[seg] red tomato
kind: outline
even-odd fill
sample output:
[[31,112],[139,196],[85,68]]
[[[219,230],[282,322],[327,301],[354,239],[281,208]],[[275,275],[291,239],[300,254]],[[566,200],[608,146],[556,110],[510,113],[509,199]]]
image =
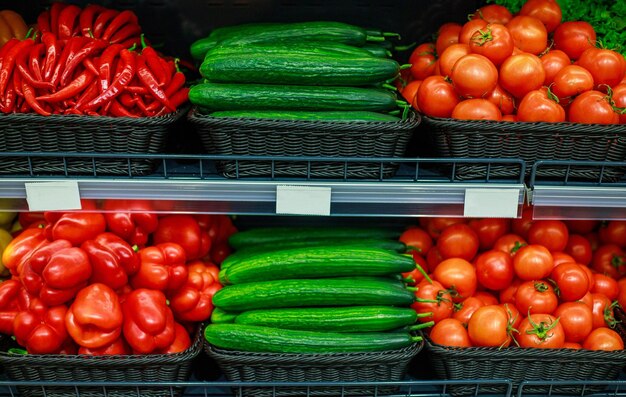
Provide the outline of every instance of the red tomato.
[[508,115],[503,115],[502,119],[499,121],[513,122],[517,122],[518,120],[516,115],[510,114],[506,114]]
[[580,235],[574,234],[570,234],[567,245],[565,249],[565,252],[573,257],[577,263],[588,265],[590,264],[593,256],[593,254],[590,242],[584,237]]
[[527,207],[523,209],[521,218],[517,218],[512,220],[511,227],[513,233],[527,240],[528,235],[528,231],[532,225],[533,221],[533,211],[532,207]]
[[585,304],[591,309],[593,309],[593,298],[591,293],[589,291],[584,297],[580,299],[580,303],[581,302]]
[[[595,284],[595,279],[594,274],[591,269],[587,266],[583,265],[580,265],[582,269],[586,272],[589,282],[589,291],[591,291]],[[590,298],[588,302],[592,302]],[[589,294],[590,293],[586,294],[589,295]]]
[[567,302],[560,304],[554,314],[554,316],[558,318],[564,330],[565,338],[566,342],[583,342],[585,339],[593,329],[593,320],[591,308],[584,303],[580,302]]
[[460,223],[465,223],[466,219],[462,218],[440,217],[433,218],[421,218],[425,220],[420,220],[420,224],[430,235],[434,239],[438,239],[440,236],[442,231],[449,226]]
[[514,112],[515,108],[515,101],[512,95],[507,92],[501,88],[499,84],[496,84],[496,87],[489,93],[484,98],[496,105],[503,115],[509,115]]
[[426,42],[419,45],[413,50],[409,58],[409,63],[413,64],[414,62],[415,64],[416,59],[423,55],[430,54],[434,55],[435,53],[435,47],[434,43],[430,42]]
[[475,219],[468,222],[468,225],[475,231],[478,236],[481,250],[485,250],[492,249],[498,239],[506,234],[510,231],[510,220],[502,218],[485,218],[481,219]]
[[617,300],[619,304],[622,308],[626,307],[626,278],[621,278],[618,282],[619,293],[618,294]]
[[[616,107],[621,108],[626,108],[626,84],[621,83],[613,87],[613,93],[612,98],[614,102]],[[620,120],[620,124],[626,124],[626,113],[619,115]]]
[[[415,285],[421,282],[424,278],[424,276],[420,270],[416,268],[410,272],[402,273],[403,278],[407,279],[411,279],[414,281],[407,283],[411,285]],[[422,267],[423,271],[428,272],[428,265],[425,259],[419,254],[414,251],[412,254],[413,258],[417,265]]]
[[515,299],[515,304],[520,313],[529,314],[540,314],[538,313],[550,314],[556,310],[558,303],[558,299],[554,290],[547,282],[539,281],[526,281],[520,285],[516,292]]
[[416,300],[411,306],[417,313],[433,313],[431,316],[423,317],[417,320],[423,323],[433,321],[436,323],[446,318],[450,318],[453,313],[453,304],[451,295],[439,282],[433,280],[432,284],[425,280],[417,285]]
[[542,21],[534,17],[522,15],[517,15],[510,22],[506,24],[506,28],[510,31],[515,46],[524,52],[525,52],[537,55],[543,52],[546,48],[548,44],[548,33],[545,26]]
[[602,224],[599,230],[599,237],[602,243],[607,244],[614,244],[620,247],[626,246],[626,221],[614,220]]
[[594,232],[590,233],[587,233],[585,236],[590,243],[592,248],[592,252],[594,252],[599,248],[600,244],[601,246],[598,232]]
[[583,21],[569,21],[563,23],[556,28],[553,38],[555,49],[561,50],[567,54],[570,59],[577,60],[586,49],[593,47],[596,40],[596,34],[592,25]]
[[515,274],[522,280],[539,280],[545,278],[551,273],[553,266],[553,258],[548,249],[541,245],[531,244],[521,248],[513,258]]
[[564,263],[576,263],[576,261],[573,257],[568,254],[561,252],[552,252],[554,267]]
[[479,283],[486,288],[493,290],[501,290],[507,288],[511,283],[514,277],[513,264],[512,257],[506,252],[495,250],[491,250],[480,254],[476,260],[476,275]]
[[497,106],[488,100],[479,98],[473,98],[464,100],[457,104],[453,111],[451,116],[453,119],[466,120],[493,120],[498,121],[501,119],[502,115]]
[[505,7],[501,5],[494,4],[490,4],[480,8],[472,15],[472,19],[476,19],[480,18],[490,23],[499,23],[505,25],[511,20],[512,16],[511,12]]
[[567,245],[567,243],[569,236],[569,232],[566,225],[562,221],[554,220],[541,220],[534,222],[529,231],[528,236],[528,240],[530,244],[540,244],[552,252],[563,251]]
[[503,303],[499,305],[504,308],[505,312],[507,313],[509,325],[514,329],[517,329],[521,322],[523,317],[515,305],[511,303]]
[[504,25],[498,24],[490,24],[471,34],[469,45],[471,52],[485,56],[497,66],[501,65],[505,59],[512,55],[514,47],[513,37],[509,31]]
[[584,235],[593,232],[600,222],[596,220],[564,220],[569,229],[572,233]]
[[498,81],[498,71],[494,64],[487,58],[478,54],[468,54],[458,59],[454,65],[450,76],[454,87],[461,96],[468,98],[480,98],[494,89]]
[[434,325],[430,331],[430,339],[435,343],[443,346],[466,347],[471,347],[471,344],[467,330],[459,320],[451,318],[447,318],[442,320]]
[[519,327],[519,333],[516,337],[520,347],[528,347],[548,349],[557,348],[561,348],[565,341],[564,331],[558,319],[549,314],[532,314],[523,320]]
[[459,44],[464,44],[469,45],[471,37],[478,31],[484,29],[488,24],[488,22],[482,19],[471,19],[463,25],[463,27],[460,32],[459,37]]
[[429,272],[430,271],[434,271],[439,264],[443,261],[443,259],[437,247],[435,245],[433,248],[428,251],[426,258],[428,265]]
[[446,288],[456,290],[458,296],[453,296],[455,302],[459,302],[468,297],[472,296],[476,290],[477,285],[476,272],[471,263],[463,259],[457,257],[444,260],[433,271],[434,278]]
[[594,285],[591,289],[592,294],[598,293],[603,294],[607,297],[612,301],[617,299],[619,293],[619,289],[617,281],[611,277],[604,275],[605,274],[595,273],[594,276]]
[[592,300],[593,328],[598,328],[607,326],[611,327],[615,326],[616,322],[614,315],[613,305],[611,301],[606,295],[599,293],[591,293]]
[[435,71],[435,64],[436,60],[435,56],[433,52],[429,52],[423,51],[419,53],[416,51],[414,51],[411,56],[411,65],[410,69],[413,79],[418,80],[422,80],[429,76],[433,75]]
[[500,291],[499,295],[499,299],[500,303],[506,303],[515,304],[515,298],[517,290],[523,281],[519,279],[514,279],[512,283],[506,288]]
[[484,304],[485,305],[494,305],[498,304],[498,299],[493,295],[489,292],[483,291],[477,291],[473,296],[481,300]]
[[548,33],[553,32],[561,22],[562,16],[562,12],[558,3],[553,0],[528,0],[522,7],[518,14],[525,15],[537,18],[544,24]]
[[472,228],[471,228],[466,224],[454,224],[444,229],[438,239],[436,244],[443,259],[454,258],[461,258],[467,261],[471,261],[478,251],[479,245],[479,238]]
[[459,35],[462,28],[461,24],[453,23],[446,23],[440,27],[435,45],[437,54],[442,54],[447,47],[451,45],[459,42]]
[[624,342],[618,333],[606,327],[602,327],[593,330],[585,340],[583,343],[583,348],[589,350],[614,351],[624,350]]
[[399,241],[403,243],[407,246],[407,251],[416,251],[422,255],[426,255],[433,245],[432,239],[428,233],[422,229],[418,227],[411,227],[402,233],[400,237],[399,236]]
[[605,244],[598,248],[593,255],[592,264],[592,268],[596,271],[600,273],[606,274],[613,278],[617,279],[626,272],[626,255],[620,247],[614,244]]
[[423,113],[429,116],[446,118],[450,117],[454,108],[460,99],[454,87],[441,76],[430,76],[424,79],[417,92],[415,99],[415,103]]
[[562,347],[562,348],[567,349],[580,350],[582,349],[582,345],[578,343],[572,342],[565,342]]
[[406,85],[402,90],[401,93],[404,99],[410,104],[417,110],[420,111],[415,102],[415,98],[418,90],[422,82],[421,80],[413,80]]
[[505,252],[509,254],[510,256],[514,256],[517,252],[522,246],[527,245],[527,242],[521,237],[516,234],[506,234],[498,239],[495,243],[493,249]]
[[555,95],[560,99],[575,96],[583,92],[593,89],[594,85],[594,79],[591,73],[586,69],[577,65],[567,65],[557,73],[554,79],[552,89]]
[[593,47],[585,50],[581,55],[577,62],[578,65],[588,70],[593,77],[596,89],[606,91],[605,85],[612,87],[618,85],[622,79],[626,70],[626,60],[623,55],[615,51],[607,49],[602,49]]
[[561,301],[570,302],[578,300],[585,296],[589,290],[589,282],[587,274],[584,269],[580,265],[573,263],[564,263],[555,267],[552,271],[551,278],[556,284],[559,290]]
[[542,86],[545,79],[545,73],[541,61],[537,56],[527,53],[522,53],[517,55],[513,55],[505,60],[500,67],[499,84],[516,98],[522,98],[529,92],[538,89]]
[[554,80],[557,73],[566,66],[571,64],[569,57],[563,51],[557,50],[551,50],[544,54],[540,57],[545,73],[544,86],[550,86]]
[[475,311],[479,308],[486,305],[483,301],[475,297],[469,297],[464,300],[456,305],[455,306],[455,311],[453,315],[453,318],[459,321],[466,327],[470,319]]
[[547,87],[542,88],[528,92],[521,100],[518,107],[517,116],[519,121],[528,122],[564,122],[566,119],[566,114],[564,109],[559,103],[557,98],[553,95]]
[[452,68],[458,59],[466,55],[470,54],[469,45],[465,44],[458,43],[450,46],[441,54],[439,58],[439,62],[440,72],[442,76],[450,76],[452,72]]
[[478,308],[474,313],[471,318],[468,325],[468,331],[471,342],[474,346],[493,347],[507,347],[511,341],[509,330],[509,323],[506,311],[501,307],[497,305],[490,305]]

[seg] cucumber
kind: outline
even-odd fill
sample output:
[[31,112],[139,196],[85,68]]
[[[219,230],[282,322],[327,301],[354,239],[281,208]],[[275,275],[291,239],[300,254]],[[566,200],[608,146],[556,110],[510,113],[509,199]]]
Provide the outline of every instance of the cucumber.
[[235,319],[236,324],[263,326],[285,329],[336,332],[376,332],[392,330],[414,324],[417,320],[417,313],[411,308],[407,308],[384,306],[357,306],[353,307],[304,308],[294,308],[259,310],[254,310],[241,313]]
[[347,55],[340,57],[334,55],[286,54],[275,53],[271,54],[252,54],[241,53],[237,54],[209,55],[205,58],[200,68],[201,75],[211,82],[222,83],[247,83],[301,85],[348,86],[361,86],[380,83],[394,78],[399,75],[400,65],[394,60],[369,56],[362,56],[356,57]]
[[390,279],[359,277],[360,278],[314,279],[282,280],[265,281],[227,286],[216,292],[213,298],[213,305],[227,311],[242,311],[258,309],[289,307],[372,305],[408,306],[414,302],[415,295],[406,289],[400,282]]
[[229,237],[229,243],[234,249],[238,250],[256,245],[284,244],[288,243],[297,242],[313,243],[316,241],[324,241],[339,239],[349,239],[353,240],[368,239],[392,239],[396,240],[401,236],[401,231],[393,229],[381,228],[334,227],[267,227],[263,228],[256,228],[245,231],[237,232]]
[[335,247],[322,246],[298,248],[254,255],[250,255],[220,271],[219,280],[222,285],[239,284],[255,281],[341,277],[347,277],[352,275],[367,276],[381,276],[400,273],[409,272],[415,269],[415,263],[411,255],[404,255],[381,249],[345,246]]
[[206,52],[205,59],[217,56],[245,54],[249,56],[287,55],[326,56],[336,56],[372,57],[372,53],[367,49],[334,42],[304,42],[300,43],[281,43],[277,44],[269,43],[259,43],[236,45],[219,45]]
[[211,315],[211,319],[210,317],[211,322],[216,324],[221,323],[232,323],[234,322],[236,317],[237,317],[237,313],[232,313],[224,311],[219,308],[215,307],[212,312]]
[[208,110],[345,110],[388,111],[397,108],[397,102],[396,97],[393,93],[373,88],[346,87],[304,86],[289,85],[291,86],[254,84],[232,84],[204,83],[192,87],[189,92],[189,100],[193,104]]
[[361,48],[365,50],[375,57],[384,58],[391,58],[393,55],[390,50],[380,45],[376,44],[367,44]]
[[299,353],[331,353],[368,352],[401,349],[421,340],[421,338],[412,336],[409,332],[344,333],[322,332],[295,330],[288,330],[275,328],[236,324],[210,324],[205,328],[204,335],[207,341],[218,348],[250,352]]
[[399,122],[402,120],[395,116],[381,113],[364,111],[321,111],[317,112],[313,111],[259,111],[250,110],[246,111],[220,111],[211,113],[211,117],[224,118],[235,118],[285,120],[325,121],[330,122]]

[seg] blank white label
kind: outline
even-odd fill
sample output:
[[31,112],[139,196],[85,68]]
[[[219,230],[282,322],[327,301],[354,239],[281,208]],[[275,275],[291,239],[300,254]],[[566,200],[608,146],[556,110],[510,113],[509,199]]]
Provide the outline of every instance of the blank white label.
[[516,189],[466,189],[465,194],[464,213],[464,217],[517,218],[520,191]]
[[277,186],[276,209],[276,214],[313,215],[319,215],[326,216],[330,215],[331,203],[331,187],[325,187],[301,186],[283,185]]
[[77,181],[63,181],[59,182],[43,182],[25,183],[26,195],[28,206],[30,211],[73,210],[81,209],[80,195]]

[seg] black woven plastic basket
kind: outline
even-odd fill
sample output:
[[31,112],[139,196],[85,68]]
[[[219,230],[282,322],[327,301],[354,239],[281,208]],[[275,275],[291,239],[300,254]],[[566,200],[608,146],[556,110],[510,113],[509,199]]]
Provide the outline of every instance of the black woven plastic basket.
[[[190,348],[180,353],[172,354],[114,356],[55,355],[12,354],[4,351],[0,352],[0,361],[9,379],[14,381],[97,382],[183,382],[189,379],[192,368],[192,363],[202,350],[202,334],[199,327]],[[78,395],[88,397],[126,397],[137,396],[137,388],[111,387],[104,388],[92,387],[82,387],[77,390],[74,386],[35,387],[21,386],[17,388],[21,396],[36,397],[73,397]],[[171,396],[171,389],[141,387],[141,396],[156,397]],[[184,390],[176,388],[175,392],[181,394]]]
[[[409,363],[422,350],[423,342],[416,343],[402,349],[379,352],[355,353],[299,354],[255,353],[226,350],[217,348],[205,341],[204,348],[206,353],[216,361],[222,371],[230,381],[255,382],[357,382],[401,381],[404,377]],[[268,388],[243,388],[232,390],[238,396],[252,396],[256,397],[273,396],[336,396],[341,395],[368,396],[389,394],[398,390],[394,387],[347,387],[343,388],[330,386],[311,388],[282,387]]]
[[130,171],[134,175],[140,175],[152,172],[154,164],[151,160],[141,159],[130,159],[130,170],[128,160],[115,157],[115,153],[146,154],[160,153],[164,147],[166,135],[181,116],[186,113],[186,109],[182,109],[175,113],[158,117],[142,118],[108,117],[64,115],[43,116],[35,114],[0,114],[0,152],[50,152],[62,154],[75,152],[88,153],[111,153],[111,158],[97,158],[93,164],[92,158],[69,158],[65,165],[62,159],[58,157],[32,159],[30,165],[27,157],[0,157],[0,174],[22,174],[32,172],[36,174],[62,174],[67,171],[73,174],[92,174],[94,165],[99,175],[127,175]]
[[[565,123],[527,123],[515,122],[471,121],[437,118],[422,116],[422,126],[431,138],[433,144],[440,156],[462,158],[518,158],[527,162],[527,169],[530,173],[534,161],[544,159],[561,160],[623,161],[626,157],[626,125],[604,125]],[[597,180],[599,176],[599,169],[577,167],[569,173],[569,179]],[[461,179],[484,178],[484,170],[469,165],[457,167],[457,176]],[[540,176],[547,177],[563,178],[566,171],[564,167],[541,167]],[[490,170],[492,177],[515,177],[510,168],[494,165]],[[612,169],[604,172],[603,181],[616,180],[622,177],[623,172]]]
[[[192,109],[188,116],[189,121],[196,127],[205,150],[211,154],[228,155],[316,157],[353,157],[370,158],[403,156],[414,129],[419,125],[421,118],[416,112],[409,112],[407,119],[399,122],[340,122],[272,120],[233,118],[215,118]],[[338,163],[316,162],[311,164],[309,169],[307,162],[286,162],[276,161],[273,168],[271,161],[226,161],[218,163],[218,169],[225,177],[265,177],[276,176],[289,177],[352,178],[379,178],[381,174],[380,163]],[[385,164],[382,171],[384,177],[392,176],[397,168],[397,164]]]

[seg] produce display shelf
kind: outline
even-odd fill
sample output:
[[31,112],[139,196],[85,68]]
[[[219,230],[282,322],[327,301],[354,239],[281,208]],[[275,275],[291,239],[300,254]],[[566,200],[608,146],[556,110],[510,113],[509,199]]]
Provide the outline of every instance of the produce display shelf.
[[[552,397],[556,397],[567,396],[571,397],[580,396],[626,396],[626,381],[622,380],[610,381],[594,381],[589,380],[585,381],[525,381],[521,383],[517,389],[515,396],[520,397],[526,396],[527,397],[535,396],[537,394],[529,393],[528,390],[538,386],[549,386],[548,391],[541,396]],[[577,390],[577,392],[565,394],[553,391],[557,388],[560,390],[571,388]],[[589,392],[588,387],[598,387],[606,389],[602,392]]]

